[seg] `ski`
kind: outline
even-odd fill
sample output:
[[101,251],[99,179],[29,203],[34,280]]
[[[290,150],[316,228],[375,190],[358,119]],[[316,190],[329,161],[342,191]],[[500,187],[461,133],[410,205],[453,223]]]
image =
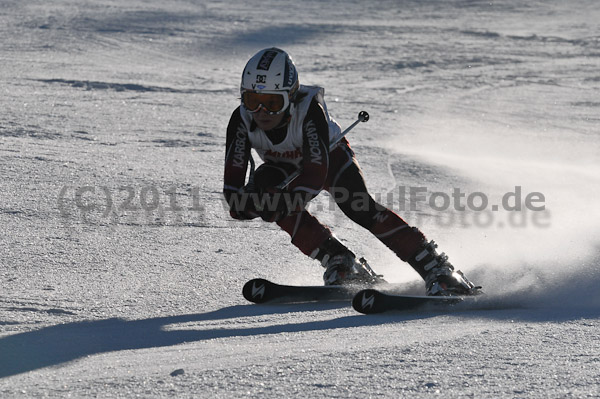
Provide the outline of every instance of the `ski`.
[[336,301],[351,300],[358,291],[365,288],[365,285],[357,286],[299,286],[278,284],[265,279],[256,278],[249,281],[243,286],[242,292],[245,299],[254,303],[264,303],[268,302],[279,303],[295,303],[321,301]]
[[380,313],[388,311],[406,311],[420,309],[429,307],[436,309],[450,305],[455,305],[466,300],[474,299],[474,296],[422,296],[400,295],[384,292],[373,289],[360,290],[353,298],[352,303],[353,308],[357,311],[364,314],[369,314]]

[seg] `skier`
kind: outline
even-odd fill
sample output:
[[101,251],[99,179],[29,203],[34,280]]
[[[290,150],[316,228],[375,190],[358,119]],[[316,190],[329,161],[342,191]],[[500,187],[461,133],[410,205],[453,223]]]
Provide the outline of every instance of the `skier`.
[[[364,258],[359,259],[322,224],[305,209],[306,204],[323,190],[328,191],[344,214],[374,235],[402,260],[409,263],[425,281],[427,295],[468,295],[476,293],[477,289],[460,271],[454,270],[444,253],[437,254],[435,241],[428,241],[419,229],[410,226],[397,214],[374,201],[367,191],[362,171],[346,138],[342,138],[331,150],[329,145],[341,136],[340,126],[329,116],[324,99],[324,88],[300,85],[296,68],[290,56],[282,49],[270,48],[260,51],[249,60],[243,71],[241,86],[241,104],[232,114],[227,129],[224,181],[224,193],[232,217],[241,221],[260,217],[267,222],[274,222],[291,236],[291,242],[305,254],[319,261],[325,269],[323,277],[325,286],[354,283],[371,284],[383,281],[370,267]],[[245,187],[247,169],[253,147],[264,162],[255,170],[252,187]],[[295,170],[301,170],[301,174],[284,189],[276,187]],[[355,200],[364,197],[365,202]]]

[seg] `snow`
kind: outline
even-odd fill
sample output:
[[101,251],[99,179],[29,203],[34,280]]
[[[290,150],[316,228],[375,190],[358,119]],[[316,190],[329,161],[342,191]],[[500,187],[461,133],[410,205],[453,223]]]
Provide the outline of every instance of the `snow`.
[[[0,6],[0,107],[0,362],[0,397],[468,397],[600,397],[600,293],[598,216],[599,168],[600,11],[593,1],[558,2],[402,1],[257,2],[138,1],[4,1]],[[482,285],[495,306],[485,309],[361,316],[344,303],[258,306],[246,303],[240,294],[243,283],[256,276],[287,284],[320,284],[322,268],[291,246],[287,235],[271,224],[230,221],[221,199],[225,128],[238,99],[239,76],[246,60],[259,49],[274,45],[286,49],[296,61],[302,83],[325,85],[329,111],[345,128],[364,108],[371,120],[356,127],[349,135],[372,192],[425,232],[469,278]],[[409,293],[423,291],[418,276],[372,236],[354,225],[323,195],[315,200],[310,210],[389,281],[405,283]],[[434,210],[426,200],[409,209],[410,188],[426,188],[425,197],[458,189],[466,196],[484,192],[492,206],[518,187],[526,194],[543,193],[545,211],[510,211]]]

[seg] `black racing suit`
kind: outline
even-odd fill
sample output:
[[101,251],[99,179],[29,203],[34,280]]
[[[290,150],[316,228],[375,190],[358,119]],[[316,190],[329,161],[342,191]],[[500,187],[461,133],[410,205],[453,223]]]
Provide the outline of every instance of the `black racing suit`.
[[[347,140],[343,138],[330,152],[328,123],[322,106],[313,98],[303,123],[303,145],[293,154],[281,154],[278,161],[271,160],[268,153],[264,162],[256,171],[255,180],[258,191],[262,193],[273,193],[273,189],[290,173],[297,168],[291,163],[285,162],[285,157],[301,156],[302,174],[287,187],[287,193],[291,195],[291,207],[280,203],[272,208],[283,210],[271,219],[258,209],[255,202],[247,199],[241,191],[245,184],[247,168],[251,147],[247,129],[241,118],[240,107],[233,112],[227,130],[224,182],[224,195],[230,207],[230,215],[237,219],[249,219],[261,216],[268,221],[274,221],[291,236],[291,242],[307,255],[314,257],[318,249],[332,234],[329,228],[322,224],[306,210],[304,205],[322,190],[326,190],[331,194],[339,208],[352,220],[372,233],[399,256],[402,260],[407,261],[417,250],[425,238],[419,230],[410,226],[394,212],[375,202],[367,190],[362,171]],[[288,124],[264,133],[275,145],[287,135]],[[319,149],[326,155],[317,162],[308,151],[314,151],[314,135],[308,138],[308,126],[317,131]]]

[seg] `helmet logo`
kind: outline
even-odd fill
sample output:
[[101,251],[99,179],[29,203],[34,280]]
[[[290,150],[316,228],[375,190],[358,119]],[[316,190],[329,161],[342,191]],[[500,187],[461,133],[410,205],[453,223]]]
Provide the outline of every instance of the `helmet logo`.
[[288,77],[287,86],[292,86],[294,78],[295,73],[295,69],[292,65],[289,69]]
[[260,70],[269,70],[271,64],[275,58],[278,54],[278,52],[276,51],[268,50],[270,51],[265,51],[258,63],[257,69]]
[[256,83],[266,83],[266,80],[267,76],[265,75],[257,75],[256,78]]

